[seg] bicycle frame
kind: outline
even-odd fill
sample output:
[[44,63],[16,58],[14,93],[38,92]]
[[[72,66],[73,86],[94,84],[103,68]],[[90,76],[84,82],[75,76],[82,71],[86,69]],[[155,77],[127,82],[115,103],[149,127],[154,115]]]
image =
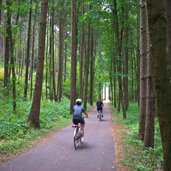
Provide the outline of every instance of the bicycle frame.
[[79,124],[71,126],[74,128],[74,132],[73,137],[74,145],[75,151],[77,149],[79,145],[83,143],[83,135],[81,135],[81,125]]

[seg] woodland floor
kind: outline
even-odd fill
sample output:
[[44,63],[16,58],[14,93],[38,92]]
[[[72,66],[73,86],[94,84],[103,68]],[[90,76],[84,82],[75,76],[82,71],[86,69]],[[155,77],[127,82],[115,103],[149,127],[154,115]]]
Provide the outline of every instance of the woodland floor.
[[122,125],[118,124],[114,124],[113,127],[113,132],[115,151],[115,158],[114,160],[116,171],[135,171],[132,169],[127,167],[122,164],[123,154],[124,156],[123,149],[123,140],[121,134],[122,129],[124,129]]
[[[118,117],[117,119],[115,118],[118,122],[116,122],[118,123],[114,122],[112,130],[113,135],[114,139],[114,141],[115,155],[114,162],[116,171],[134,171],[134,169],[129,168],[123,165],[122,163],[123,157],[124,159],[123,144],[123,139],[121,135],[122,131],[126,128],[124,126],[120,124],[119,119]],[[116,115],[115,117],[117,117]]]

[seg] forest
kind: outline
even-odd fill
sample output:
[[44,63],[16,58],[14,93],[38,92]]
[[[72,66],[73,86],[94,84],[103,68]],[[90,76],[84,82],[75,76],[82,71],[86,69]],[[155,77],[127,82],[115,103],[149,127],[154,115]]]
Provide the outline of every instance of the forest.
[[[138,170],[149,170],[162,169],[165,171],[171,171],[171,118],[169,113],[171,112],[171,37],[171,1],[149,0],[58,0],[0,0],[0,120],[0,157],[11,155],[21,148],[27,147],[31,144],[38,138],[42,137],[50,130],[63,127],[71,122],[71,116],[76,98],[81,98],[85,109],[90,110],[94,106],[98,98],[106,98],[104,94],[104,89],[108,88],[110,104],[114,111],[113,118],[119,117],[121,123],[131,132],[124,132],[122,138],[125,139],[126,146],[133,146],[131,151],[127,151],[124,153],[125,157],[123,164],[131,168]],[[131,158],[126,155],[127,152]]]

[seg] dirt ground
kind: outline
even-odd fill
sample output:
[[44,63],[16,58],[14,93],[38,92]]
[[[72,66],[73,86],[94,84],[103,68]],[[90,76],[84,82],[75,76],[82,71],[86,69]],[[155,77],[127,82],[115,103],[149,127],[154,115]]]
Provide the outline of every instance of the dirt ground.
[[[123,165],[122,162],[124,156],[123,147],[123,140],[121,134],[124,129],[125,129],[124,126],[122,126],[118,121],[117,123],[115,122],[117,121],[113,122],[112,130],[114,141],[115,155],[114,162],[116,170],[117,171],[134,171],[134,170]],[[111,111],[112,111],[112,113],[114,112],[112,108],[110,107],[112,106],[109,106]],[[117,119],[115,120],[119,120],[119,118],[116,119],[117,118],[113,118],[114,120]]]
[[123,128],[120,124],[114,124],[113,127],[113,132],[114,142],[115,154],[115,158],[114,160],[116,171],[133,171],[133,169],[131,169],[123,165],[121,161],[122,161],[123,157],[123,146],[122,148],[123,141],[121,136],[121,132]]

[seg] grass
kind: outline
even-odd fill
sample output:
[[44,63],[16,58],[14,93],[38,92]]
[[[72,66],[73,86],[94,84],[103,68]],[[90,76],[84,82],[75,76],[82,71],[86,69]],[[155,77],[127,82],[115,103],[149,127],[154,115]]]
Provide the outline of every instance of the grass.
[[129,110],[127,113],[127,119],[123,120],[122,117],[122,113],[117,114],[119,113],[114,112],[114,116],[115,120],[117,117],[115,116],[119,116],[119,118],[116,122],[120,122],[124,129],[121,133],[122,135],[123,143],[124,159],[122,160],[122,164],[129,167],[139,171],[150,171],[158,169],[161,169],[162,164],[163,160],[162,153],[162,147],[161,143],[159,127],[157,118],[156,117],[155,124],[155,144],[154,148],[144,149],[143,147],[143,143],[138,137],[138,127],[139,117],[138,115],[139,111],[137,103],[130,103]]

